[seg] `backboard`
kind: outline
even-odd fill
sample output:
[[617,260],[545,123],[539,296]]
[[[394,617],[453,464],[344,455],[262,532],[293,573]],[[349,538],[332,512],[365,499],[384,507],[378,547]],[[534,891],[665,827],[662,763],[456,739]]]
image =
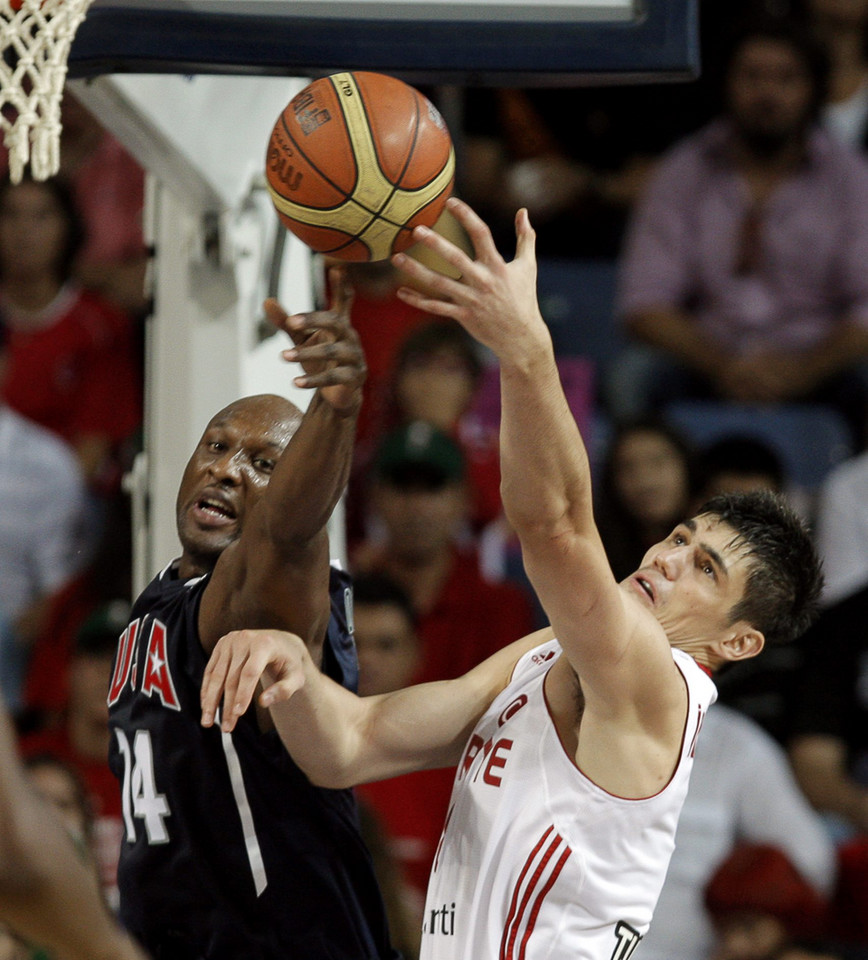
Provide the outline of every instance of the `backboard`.
[[224,73],[233,72],[312,76],[347,69],[367,69],[395,74],[411,82],[472,84],[519,83],[524,85],[692,77],[699,71],[696,0],[294,0],[95,0],[74,42],[69,62],[71,78],[121,72]]

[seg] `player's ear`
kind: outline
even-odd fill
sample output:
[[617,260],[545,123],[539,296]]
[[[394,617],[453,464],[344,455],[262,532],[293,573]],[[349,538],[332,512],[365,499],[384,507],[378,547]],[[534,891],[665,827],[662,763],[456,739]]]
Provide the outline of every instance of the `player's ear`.
[[724,661],[736,661],[748,659],[756,656],[764,649],[765,641],[763,633],[744,621],[739,621],[732,625],[726,635],[715,644],[715,651]]

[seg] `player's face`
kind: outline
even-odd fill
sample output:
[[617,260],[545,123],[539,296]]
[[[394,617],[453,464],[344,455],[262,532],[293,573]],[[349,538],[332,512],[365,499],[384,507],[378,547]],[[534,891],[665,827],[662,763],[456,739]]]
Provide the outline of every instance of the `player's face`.
[[278,397],[250,397],[232,404],[213,418],[199,442],[184,472],[177,500],[177,523],[179,535],[186,556],[212,566],[223,550],[240,536],[245,520],[266,489],[277,462],[300,421],[302,415],[292,404]]
[[663,627],[671,644],[689,652],[699,652],[711,641],[722,639],[732,632],[731,610],[742,599],[752,563],[744,546],[738,543],[733,529],[713,516],[702,515],[677,526],[666,540],[650,548],[643,559],[640,569],[623,583],[624,587],[650,610]]

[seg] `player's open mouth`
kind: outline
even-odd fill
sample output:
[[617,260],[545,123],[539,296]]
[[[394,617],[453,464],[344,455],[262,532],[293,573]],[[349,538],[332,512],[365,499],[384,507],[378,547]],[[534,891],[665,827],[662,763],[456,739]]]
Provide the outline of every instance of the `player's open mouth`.
[[224,501],[209,497],[198,500],[195,505],[197,514],[218,521],[235,520],[235,513]]
[[646,579],[637,576],[634,579],[638,585],[647,595],[652,602],[655,600],[654,592],[650,584]]

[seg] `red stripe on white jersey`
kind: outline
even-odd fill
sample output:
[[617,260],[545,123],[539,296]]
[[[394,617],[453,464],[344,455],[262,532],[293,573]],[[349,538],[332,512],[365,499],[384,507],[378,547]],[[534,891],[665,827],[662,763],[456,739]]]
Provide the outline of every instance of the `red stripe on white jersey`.
[[[528,856],[514,887],[500,945],[500,960],[521,960],[525,955],[528,941],[531,935],[544,900],[572,852],[560,835],[556,834],[548,840],[554,829],[551,824],[542,835]],[[563,849],[557,862],[546,877],[546,871],[552,858],[563,844]],[[515,944],[521,934],[519,953],[515,954]],[[545,880],[535,899],[533,897],[545,875]],[[533,898],[533,905],[527,909]]]
[[572,851],[570,846],[566,846],[545,884],[537,897],[527,923],[526,930],[522,940],[519,956],[519,960],[525,960],[527,945],[535,927],[542,904],[561,872]]

